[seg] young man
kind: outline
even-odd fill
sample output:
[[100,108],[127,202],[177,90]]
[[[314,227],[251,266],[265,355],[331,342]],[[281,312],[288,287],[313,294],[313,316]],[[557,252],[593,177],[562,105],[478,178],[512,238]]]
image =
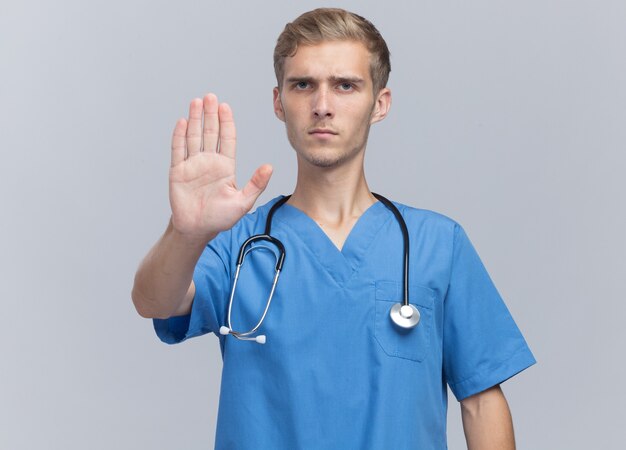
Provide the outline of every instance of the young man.
[[[447,384],[461,403],[464,429],[470,450],[514,449],[511,415],[498,384],[536,362],[462,228],[454,221],[436,213],[395,204],[406,223],[410,262],[405,275],[404,240],[400,221],[390,206],[371,193],[364,177],[363,162],[370,125],[385,118],[391,104],[391,91],[385,87],[390,69],[387,45],[373,25],[359,16],[337,9],[318,9],[304,14],[288,25],[278,39],[274,57],[278,85],[274,90],[274,114],[285,123],[288,138],[297,155],[298,173],[296,188],[290,198],[278,197],[248,213],[271,178],[271,166],[261,166],[241,191],[235,184],[235,128],[231,109],[211,94],[191,102],[188,120],[179,119],[173,134],[170,176],[171,219],[166,231],[144,259],[136,275],[132,297],[139,314],[153,319],[158,337],[172,344],[211,331],[218,336],[224,360],[215,448],[242,449],[446,449]],[[240,271],[236,265],[241,245],[251,236],[267,232],[281,243],[265,240],[254,242]],[[285,249],[284,265],[272,296],[276,262],[281,244]],[[404,302],[404,277],[408,276],[408,301],[393,316],[394,305]],[[255,327],[262,315],[264,319],[256,332],[244,333]]]

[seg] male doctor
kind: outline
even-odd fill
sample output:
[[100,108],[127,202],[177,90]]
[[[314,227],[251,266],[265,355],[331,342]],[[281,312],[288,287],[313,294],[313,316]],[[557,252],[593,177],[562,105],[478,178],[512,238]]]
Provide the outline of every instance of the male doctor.
[[[403,296],[403,235],[394,213],[371,193],[364,174],[364,158],[370,125],[385,119],[391,105],[391,92],[386,86],[390,70],[389,51],[381,35],[367,19],[340,9],[318,9],[304,14],[286,26],[278,39],[273,59],[278,83],[273,92],[274,114],[285,123],[288,139],[297,155],[298,170],[295,190],[268,220],[269,209],[284,197],[280,196],[248,213],[270,181],[272,166],[260,166],[241,190],[235,180],[236,136],[232,110],[212,93],[191,102],[188,119],[179,119],[173,132],[169,184],[172,215],[166,231],[142,261],[136,276],[131,298],[141,317],[153,318],[156,332],[164,342],[174,343],[213,331],[220,340],[223,368],[216,438],[217,449],[446,449],[447,385],[459,401],[469,450],[509,450],[515,448],[511,414],[499,384],[536,362],[461,225],[443,215],[395,203],[407,225],[410,245],[409,300],[419,313],[419,323],[412,329],[398,328],[390,318],[390,310]],[[263,233],[268,221],[273,235],[283,243],[286,256],[270,307],[257,335],[267,336],[264,345],[219,332],[227,326],[244,331],[253,328],[262,314],[273,282],[277,248],[266,242],[247,255],[232,302],[232,322],[227,316],[240,245],[250,236]]]

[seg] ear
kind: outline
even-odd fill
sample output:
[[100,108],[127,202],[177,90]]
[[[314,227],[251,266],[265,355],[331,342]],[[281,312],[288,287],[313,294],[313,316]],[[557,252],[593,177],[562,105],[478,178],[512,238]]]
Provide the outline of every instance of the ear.
[[378,122],[384,119],[388,113],[391,106],[391,92],[389,88],[384,88],[379,91],[376,97],[375,103],[372,111],[370,123],[371,124]]
[[279,87],[274,87],[273,90],[273,102],[274,110],[276,117],[280,119],[281,121],[285,122],[285,115],[280,96],[280,92],[278,88]]

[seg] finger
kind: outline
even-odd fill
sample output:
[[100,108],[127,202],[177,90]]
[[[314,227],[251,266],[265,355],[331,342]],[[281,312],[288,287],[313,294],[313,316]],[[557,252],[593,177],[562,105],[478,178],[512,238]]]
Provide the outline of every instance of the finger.
[[188,158],[200,152],[202,143],[202,100],[196,98],[190,103],[188,124],[186,134],[187,148]]
[[216,152],[218,143],[219,135],[218,103],[217,97],[213,94],[207,94],[203,100],[204,117],[203,138],[203,145],[202,150],[205,151]]
[[243,189],[242,192],[245,204],[248,210],[252,208],[257,199],[267,186],[271,177],[273,170],[272,166],[268,164],[264,164],[257,169],[249,181]]
[[185,135],[187,127],[187,122],[183,117],[177,121],[173,134],[172,138],[171,151],[171,166],[173,167],[178,164],[185,160]]
[[223,155],[234,159],[236,150],[236,131],[232,111],[227,103],[221,103],[218,110],[219,116],[219,152]]

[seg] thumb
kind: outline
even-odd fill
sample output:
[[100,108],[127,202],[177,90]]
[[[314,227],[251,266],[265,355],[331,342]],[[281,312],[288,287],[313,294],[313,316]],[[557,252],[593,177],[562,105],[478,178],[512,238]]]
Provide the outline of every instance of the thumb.
[[273,172],[273,167],[269,164],[265,164],[256,169],[256,170],[249,181],[243,189],[242,192],[247,209],[251,209],[259,196],[266,188]]

